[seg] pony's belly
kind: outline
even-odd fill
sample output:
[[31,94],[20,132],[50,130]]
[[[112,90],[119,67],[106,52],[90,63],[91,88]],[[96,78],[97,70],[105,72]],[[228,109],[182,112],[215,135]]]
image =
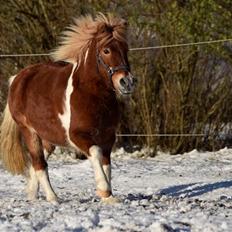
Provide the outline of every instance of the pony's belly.
[[54,145],[63,146],[67,146],[67,140],[66,142],[65,132],[61,126],[49,126],[49,128],[35,128],[35,130],[41,139],[45,140]]
[[38,112],[34,114],[32,113],[31,113],[27,115],[27,121],[32,130],[34,130],[42,140],[45,140],[52,144],[61,146],[65,146],[66,144],[65,130],[64,129],[58,118],[58,115],[56,118],[55,113],[53,115],[50,111],[50,114],[46,115],[45,115]]

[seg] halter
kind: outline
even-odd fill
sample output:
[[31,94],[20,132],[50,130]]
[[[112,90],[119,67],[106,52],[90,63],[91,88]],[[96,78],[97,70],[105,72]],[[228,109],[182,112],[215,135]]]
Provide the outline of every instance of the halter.
[[127,71],[129,72],[129,66],[125,65],[121,65],[113,67],[110,66],[105,63],[102,57],[99,52],[98,50],[96,56],[97,56],[98,68],[100,63],[101,64],[107,72],[108,76],[109,77],[111,82],[112,82],[112,77],[114,74],[115,73],[120,70]]

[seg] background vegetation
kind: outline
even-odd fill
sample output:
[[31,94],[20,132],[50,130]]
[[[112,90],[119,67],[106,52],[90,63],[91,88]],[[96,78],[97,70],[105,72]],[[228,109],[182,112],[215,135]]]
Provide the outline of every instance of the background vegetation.
[[[170,48],[142,51],[131,51],[129,57],[133,71],[138,76],[139,82],[136,93],[120,105],[123,113],[119,133],[170,134],[207,134],[202,137],[123,137],[118,139],[118,145],[122,145],[129,149],[136,145],[153,147],[154,151],[159,150],[169,151],[173,154],[185,152],[195,148],[212,150],[230,144],[230,136],[222,136],[223,133],[230,134],[231,130],[232,100],[232,43],[208,44],[207,45]],[[140,47],[184,43],[219,39],[232,38],[232,5],[231,0],[150,0],[146,1],[140,0],[129,1],[121,0],[81,0],[77,1],[69,0],[9,0],[1,3],[0,10],[0,54],[25,53],[42,53],[51,51],[58,43],[58,37],[63,29],[72,22],[72,18],[88,13],[93,14],[99,11],[104,13],[113,12],[127,19],[130,25],[129,38],[130,47]],[[0,113],[3,110],[7,92],[7,79],[18,70],[32,63],[45,61],[48,57],[31,57],[17,58],[0,58]]]

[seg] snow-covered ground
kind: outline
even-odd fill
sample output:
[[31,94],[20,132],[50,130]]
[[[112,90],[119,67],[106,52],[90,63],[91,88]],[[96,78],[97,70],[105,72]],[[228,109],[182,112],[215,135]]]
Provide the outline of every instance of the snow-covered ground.
[[131,154],[127,154],[121,149],[113,154],[113,188],[115,196],[121,200],[119,204],[109,205],[103,204],[95,196],[93,172],[89,161],[74,160],[71,155],[53,155],[49,162],[49,170],[52,184],[61,201],[60,205],[56,206],[46,202],[42,193],[39,200],[34,202],[27,201],[24,191],[25,181],[21,176],[12,176],[5,171],[0,164],[0,231],[73,231],[77,232],[88,231],[100,231],[104,232],[119,231],[152,231],[156,232],[167,231],[228,231],[232,231],[232,150],[224,149],[217,152],[206,152],[202,153],[195,151],[182,155],[171,156],[166,154],[161,154],[154,158],[143,159],[139,157],[148,150],[144,150]]

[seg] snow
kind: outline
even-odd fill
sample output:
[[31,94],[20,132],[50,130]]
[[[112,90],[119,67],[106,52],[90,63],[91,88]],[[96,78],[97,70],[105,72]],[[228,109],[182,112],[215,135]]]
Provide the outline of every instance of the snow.
[[25,179],[20,176],[12,176],[4,170],[0,163],[0,231],[41,231],[45,232],[56,231],[73,231],[77,232],[88,231],[106,232],[113,231],[149,231],[153,232],[182,231],[201,231],[205,232],[224,231],[232,231],[232,150],[226,148],[216,152],[199,152],[195,150],[186,154],[172,156],[161,152],[154,158],[145,158],[152,150],[147,148],[131,153],[127,153],[121,148],[112,154],[113,190],[116,197],[120,199],[120,203],[109,205],[102,203],[95,195],[95,187],[92,168],[88,160],[76,160],[74,153],[64,152],[57,148],[56,155],[51,155],[49,163],[49,170],[51,182],[60,199],[60,205],[53,205],[45,201],[42,191],[38,200],[33,202],[26,201],[25,190]]

